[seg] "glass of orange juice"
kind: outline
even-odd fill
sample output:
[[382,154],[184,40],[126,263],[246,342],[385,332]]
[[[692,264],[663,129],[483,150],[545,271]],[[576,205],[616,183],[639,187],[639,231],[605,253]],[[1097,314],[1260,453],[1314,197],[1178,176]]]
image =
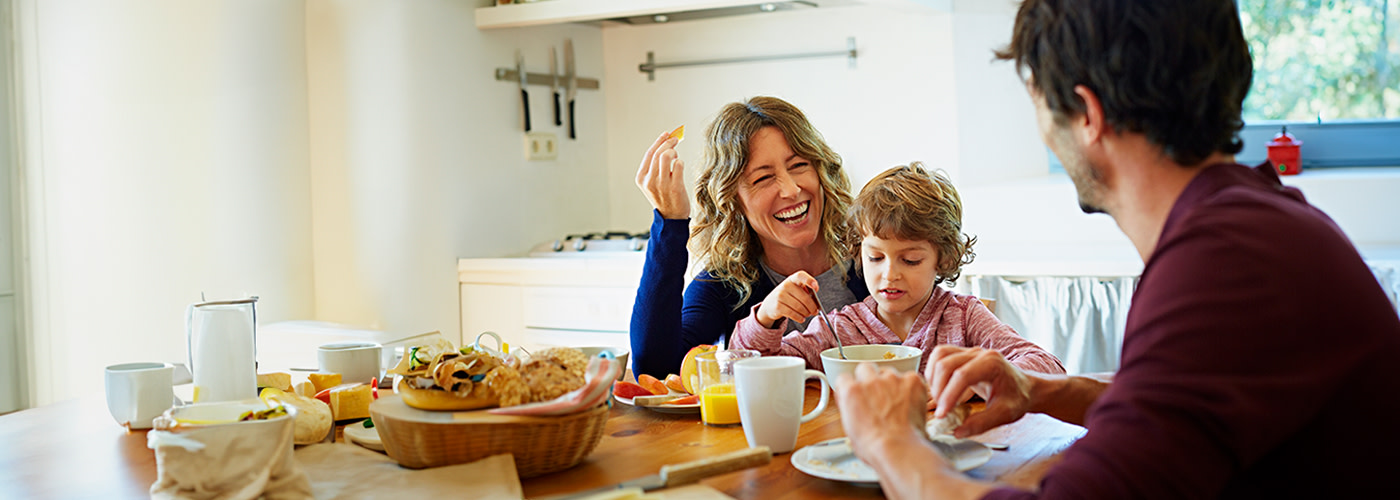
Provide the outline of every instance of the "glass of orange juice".
[[704,352],[695,357],[698,380],[698,393],[700,402],[702,422],[709,425],[735,425],[740,423],[740,418],[735,390],[733,364],[740,360],[760,357],[760,352],[746,349]]

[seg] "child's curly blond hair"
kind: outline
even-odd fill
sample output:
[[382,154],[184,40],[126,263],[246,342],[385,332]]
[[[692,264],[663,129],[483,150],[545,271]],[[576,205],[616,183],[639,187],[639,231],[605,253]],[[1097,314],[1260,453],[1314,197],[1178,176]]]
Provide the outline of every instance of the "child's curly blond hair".
[[[851,212],[851,221],[860,235],[911,241],[929,241],[938,251],[937,284],[956,282],[963,266],[971,263],[976,256],[972,248],[977,239],[962,232],[962,202],[950,179],[941,171],[927,172],[920,161],[887,169],[869,181],[856,197]],[[854,252],[860,252],[858,242]]]

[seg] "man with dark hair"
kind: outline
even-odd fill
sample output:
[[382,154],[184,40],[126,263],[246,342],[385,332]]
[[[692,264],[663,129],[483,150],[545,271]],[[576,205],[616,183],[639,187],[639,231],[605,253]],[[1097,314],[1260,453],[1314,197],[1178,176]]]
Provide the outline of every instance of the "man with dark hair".
[[[1400,345],[1400,319],[1353,245],[1331,219],[1307,203],[1297,189],[1281,185],[1273,169],[1235,165],[1242,102],[1252,79],[1251,61],[1233,0],[1026,0],[1018,12],[1011,44],[997,55],[1018,65],[1034,104],[1043,138],[1065,165],[1084,211],[1109,213],[1138,251],[1145,264],[1127,321],[1120,368],[1110,383],[1083,376],[1054,376],[1018,371],[994,351],[944,346],[934,351],[923,375],[880,372],[864,364],[853,379],[838,385],[843,424],[858,456],[876,469],[890,498],[1077,498],[1352,497],[1394,490],[1389,476],[1400,460],[1400,380],[1392,366]],[[930,396],[938,403],[933,416],[945,415],[969,388],[989,401],[984,411],[967,418],[956,435],[976,434],[1038,411],[1089,429],[1047,474],[1035,494],[974,481],[953,471],[919,436],[923,424],[915,417]]]

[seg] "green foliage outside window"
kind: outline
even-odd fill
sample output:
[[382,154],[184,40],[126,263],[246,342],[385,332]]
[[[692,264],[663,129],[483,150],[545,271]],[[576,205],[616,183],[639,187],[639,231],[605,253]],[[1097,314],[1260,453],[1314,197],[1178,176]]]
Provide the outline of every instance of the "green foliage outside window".
[[1244,106],[1244,121],[1277,120],[1321,122],[1356,119],[1400,119],[1400,0],[1239,0],[1241,20],[1254,59],[1255,73],[1251,89]]

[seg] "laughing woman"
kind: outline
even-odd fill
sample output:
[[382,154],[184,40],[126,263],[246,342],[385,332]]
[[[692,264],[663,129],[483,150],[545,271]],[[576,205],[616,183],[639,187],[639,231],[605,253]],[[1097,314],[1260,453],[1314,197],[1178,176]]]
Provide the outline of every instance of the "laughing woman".
[[[853,198],[840,159],[797,107],[775,97],[758,97],[724,106],[706,133],[705,157],[695,194],[697,210],[693,221],[681,163],[674,148],[679,140],[663,133],[645,153],[635,181],[655,209],[643,271],[632,315],[630,331],[634,372],[660,377],[677,372],[687,351],[697,345],[719,343],[751,310],[763,325],[776,325],[787,317],[788,329],[799,330],[817,310],[817,302],[806,288],[785,279],[800,272],[816,278],[822,305],[836,309],[870,296],[863,280],[855,276],[849,253],[857,239],[846,215]],[[691,252],[701,271],[687,287],[683,286]]]

